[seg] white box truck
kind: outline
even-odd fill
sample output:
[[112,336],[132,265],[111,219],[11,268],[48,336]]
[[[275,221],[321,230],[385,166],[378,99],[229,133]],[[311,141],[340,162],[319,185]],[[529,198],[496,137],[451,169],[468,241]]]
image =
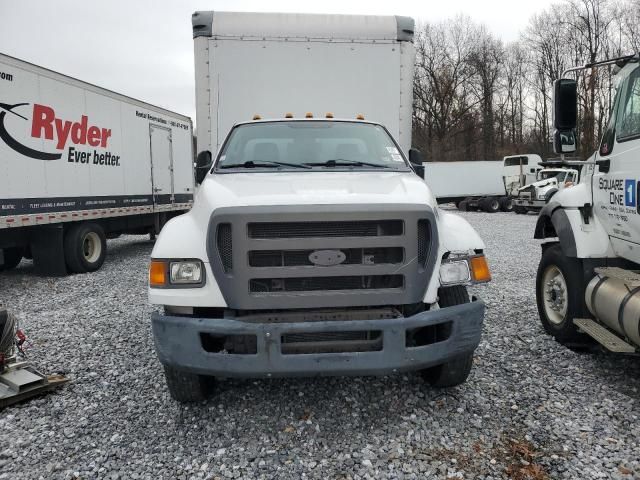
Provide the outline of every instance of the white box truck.
[[7,270],[16,266],[23,257],[32,257],[37,270],[48,275],[94,271],[102,265],[106,251],[106,239],[125,233],[156,235],[167,220],[188,210],[192,204],[194,189],[192,124],[189,118],[5,55],[0,54],[0,269]]
[[513,210],[512,197],[518,194],[518,188],[535,180],[535,173],[542,168],[538,165],[541,161],[539,155],[533,154],[505,156],[503,160],[487,161],[424,162],[425,179],[436,197],[439,203],[455,203],[456,207],[464,211],[481,209],[489,213],[493,213],[501,210],[507,212]]
[[640,353],[640,71],[639,54],[592,63],[570,69],[554,84],[554,150],[562,155],[575,151],[576,140],[577,82],[568,76],[572,72],[587,72],[590,76],[594,69],[613,66],[617,88],[609,119],[598,150],[589,160],[583,162],[567,161],[567,167],[581,170],[579,183],[556,193],[540,212],[533,237],[543,240],[542,254],[537,273],[536,296],[540,319],[545,330],[561,343],[574,348],[596,343],[613,352],[628,354]]
[[264,377],[298,375],[378,374],[420,369],[431,384],[444,387],[464,382],[470,371],[474,351],[480,340],[484,311],[482,301],[469,298],[465,286],[490,280],[482,239],[462,217],[440,210],[424,180],[416,175],[407,157],[420,166],[419,152],[410,149],[413,62],[413,20],[405,17],[197,12],[193,17],[195,47],[198,189],[191,212],[167,222],[153,250],[149,275],[149,301],[164,308],[151,316],[155,343],[171,395],[180,402],[203,399],[215,377]]

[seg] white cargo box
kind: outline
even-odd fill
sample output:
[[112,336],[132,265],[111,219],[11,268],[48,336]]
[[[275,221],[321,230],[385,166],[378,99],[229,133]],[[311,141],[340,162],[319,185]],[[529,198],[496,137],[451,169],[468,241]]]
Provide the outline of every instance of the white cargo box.
[[197,152],[208,150],[215,153],[234,123],[250,120],[257,114],[264,118],[283,118],[287,112],[299,118],[309,112],[323,118],[328,111],[336,118],[353,118],[362,113],[366,119],[384,124],[406,153],[410,147],[414,58],[413,36],[414,22],[409,17],[267,13],[198,12],[193,15],[196,85]]

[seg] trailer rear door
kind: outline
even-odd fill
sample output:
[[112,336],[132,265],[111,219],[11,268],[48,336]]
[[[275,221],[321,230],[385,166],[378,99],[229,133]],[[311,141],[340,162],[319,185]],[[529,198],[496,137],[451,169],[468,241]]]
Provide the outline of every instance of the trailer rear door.
[[172,146],[171,129],[152,124],[150,127],[150,136],[153,190],[155,204],[164,204],[171,203],[173,196],[173,169]]

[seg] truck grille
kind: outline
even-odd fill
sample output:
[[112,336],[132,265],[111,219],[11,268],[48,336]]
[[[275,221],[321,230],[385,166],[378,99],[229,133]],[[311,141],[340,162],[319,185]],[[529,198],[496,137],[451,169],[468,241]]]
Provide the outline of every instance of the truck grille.
[[245,310],[375,306],[411,304],[421,301],[434,268],[438,245],[434,213],[424,205],[312,205],[296,206],[235,207],[217,209],[210,219],[208,253],[214,275],[229,308]]
[[288,278],[272,278],[250,279],[250,292],[254,293],[263,292],[288,292],[321,291],[360,290],[377,289],[402,288],[404,277],[401,275],[367,275],[363,276],[310,277]]
[[[315,250],[272,250],[268,251],[249,251],[249,266],[254,267],[306,266],[314,265],[309,257]],[[341,249],[346,258],[341,264],[344,265],[353,265],[357,264],[364,265],[397,264],[403,262],[404,252],[402,247],[383,247],[381,248],[361,248]],[[424,251],[426,255],[426,247]]]
[[296,238],[319,237],[341,237],[403,235],[403,222],[399,220],[388,220],[386,221],[363,221],[349,222],[335,221],[319,222],[315,221],[307,222],[265,222],[248,224],[248,232],[249,238]]

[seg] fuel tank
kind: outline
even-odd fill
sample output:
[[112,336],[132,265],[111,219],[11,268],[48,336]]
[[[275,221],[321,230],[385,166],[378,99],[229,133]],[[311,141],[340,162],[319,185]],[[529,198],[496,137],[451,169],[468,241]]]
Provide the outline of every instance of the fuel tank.
[[586,305],[591,313],[604,324],[640,348],[640,286],[630,285],[622,279],[598,274],[588,284],[585,293]]

